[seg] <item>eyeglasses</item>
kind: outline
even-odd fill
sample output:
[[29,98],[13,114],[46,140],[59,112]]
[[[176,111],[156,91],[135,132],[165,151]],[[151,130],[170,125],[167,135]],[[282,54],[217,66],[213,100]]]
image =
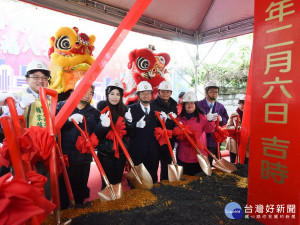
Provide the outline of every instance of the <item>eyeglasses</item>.
[[35,76],[31,76],[33,77],[28,77],[31,78],[36,81],[41,80],[46,82],[47,81],[51,79],[48,77],[43,77]]
[[210,90],[207,92],[211,93],[216,94],[214,93],[218,94],[218,91],[210,91]]

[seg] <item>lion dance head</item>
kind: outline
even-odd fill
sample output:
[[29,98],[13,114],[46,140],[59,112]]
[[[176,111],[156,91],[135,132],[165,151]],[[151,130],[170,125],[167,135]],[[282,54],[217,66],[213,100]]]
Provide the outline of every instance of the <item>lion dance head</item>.
[[66,92],[73,89],[76,82],[83,77],[86,71],[87,71],[94,61],[92,54],[94,49],[95,36],[93,35],[88,36],[87,34],[78,32],[78,28],[62,27],[56,31],[55,35],[50,38],[50,47],[48,55],[51,60],[50,66],[51,76],[50,87],[60,93]]
[[165,80],[165,75],[167,71],[166,67],[170,61],[170,56],[166,53],[153,53],[155,47],[150,45],[149,48],[138,49],[134,49],[134,50],[130,52],[129,57],[128,69],[130,69],[130,75],[124,78],[123,82],[125,83],[125,91],[124,95],[125,103],[128,104],[135,102],[139,99],[136,95],[136,89],[138,84],[142,81],[148,81],[152,85],[153,91],[153,97],[157,96],[158,89],[158,85]]

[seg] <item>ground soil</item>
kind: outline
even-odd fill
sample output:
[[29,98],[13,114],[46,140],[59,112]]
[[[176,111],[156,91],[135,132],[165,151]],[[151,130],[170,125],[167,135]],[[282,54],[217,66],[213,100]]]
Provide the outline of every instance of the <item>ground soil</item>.
[[[183,180],[179,182],[171,183],[164,181],[155,185],[150,191],[136,189],[125,192],[123,197],[117,200],[103,203],[98,200],[91,201],[79,208],[66,210],[62,211],[62,220],[66,221],[67,219],[72,218],[71,224],[82,225],[103,224],[107,225],[111,224],[116,225],[130,225],[134,224],[143,225],[154,225],[158,224],[162,225],[173,224],[171,225],[188,224],[205,224],[209,225],[220,224],[262,224],[251,218],[245,220],[245,216],[238,220],[232,220],[227,217],[224,212],[225,206],[231,202],[237,202],[241,207],[243,211],[247,201],[247,178],[248,170],[247,166],[237,164],[238,170],[232,174],[225,173],[214,169],[211,176],[206,176],[203,172],[198,176],[184,176]],[[53,224],[53,218],[50,216],[43,224]]]

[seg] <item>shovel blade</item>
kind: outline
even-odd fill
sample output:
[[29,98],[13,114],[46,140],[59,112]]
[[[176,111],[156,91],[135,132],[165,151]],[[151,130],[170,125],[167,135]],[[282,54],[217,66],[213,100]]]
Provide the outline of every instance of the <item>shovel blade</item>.
[[136,175],[132,168],[126,175],[129,180],[135,188],[140,189],[148,189],[150,190],[153,186],[153,181],[151,176],[148,171],[143,164],[144,163],[142,163],[137,166],[134,166],[134,168],[137,174]]
[[224,159],[218,159],[220,160],[215,160],[215,162],[213,162],[213,166],[227,173],[231,173],[237,170],[236,166],[228,161]]
[[169,164],[168,167],[168,178],[169,182],[178,182],[183,176],[183,167],[176,164],[175,165],[173,164]]
[[211,176],[212,172],[211,166],[207,157],[201,154],[202,155],[198,154],[197,153],[197,158],[199,162],[201,168],[206,175]]
[[101,202],[104,202],[118,199],[122,197],[123,196],[123,192],[121,183],[118,183],[118,184],[106,186],[102,191],[98,192],[98,195]]

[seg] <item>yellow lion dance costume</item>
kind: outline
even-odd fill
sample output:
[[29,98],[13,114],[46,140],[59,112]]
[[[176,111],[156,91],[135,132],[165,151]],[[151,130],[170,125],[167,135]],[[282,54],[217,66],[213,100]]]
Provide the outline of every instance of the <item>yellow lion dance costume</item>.
[[50,47],[48,55],[51,60],[50,67],[51,75],[50,88],[55,90],[59,93],[66,92],[73,89],[76,82],[83,77],[86,72],[95,60],[92,56],[92,53],[94,49],[93,45],[96,38],[93,34],[89,36],[84,33],[78,33],[78,28],[61,27],[50,39]]

